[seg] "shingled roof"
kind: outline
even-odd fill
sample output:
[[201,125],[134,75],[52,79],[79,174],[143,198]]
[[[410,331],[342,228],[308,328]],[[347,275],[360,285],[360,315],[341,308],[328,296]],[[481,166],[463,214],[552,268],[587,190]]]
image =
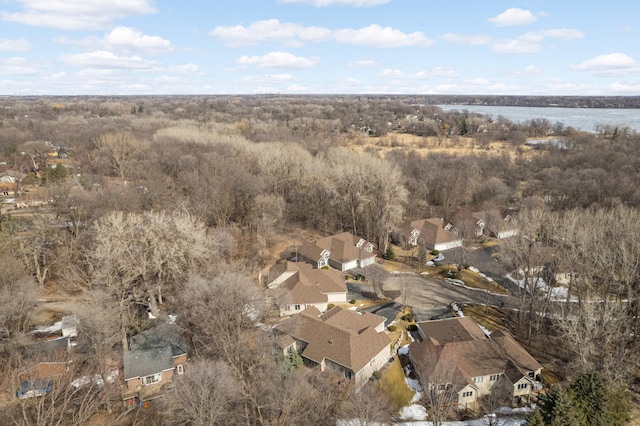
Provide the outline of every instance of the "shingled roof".
[[140,377],[144,377],[174,369],[172,350],[170,346],[165,346],[146,349],[141,349],[128,351],[124,353],[124,381]]
[[[314,269],[312,265],[304,263],[287,262],[283,271],[272,281],[268,285],[268,294],[275,297],[281,297],[283,302],[290,304],[320,303],[327,302],[329,293],[345,293],[346,295],[347,290],[343,274],[339,271],[330,269],[326,270],[322,269]],[[276,274],[282,270],[281,266],[277,270]]]
[[445,227],[444,220],[440,218],[431,218],[427,219],[423,219],[411,221],[409,225],[409,234],[415,229],[419,231],[419,239],[426,241],[435,245],[447,243],[458,240],[460,240],[460,237],[443,228]]
[[473,385],[473,377],[503,373],[514,383],[532,371],[537,371],[543,367],[520,345],[509,335],[501,331],[494,331],[489,339],[471,319],[465,317],[425,322],[417,324],[425,337],[425,341],[412,343],[409,348],[412,359],[426,364],[426,375],[438,378],[455,371],[456,380],[452,382],[460,386],[466,384]]
[[302,246],[300,250],[301,254],[310,259],[315,260],[320,258],[321,253],[325,250],[330,251],[330,258],[338,262],[342,263],[357,259],[361,259],[369,257],[374,253],[365,250],[369,242],[348,232],[343,232],[338,234],[319,239],[312,242],[306,241]]
[[311,307],[277,326],[278,331],[291,335],[294,339],[308,343],[300,355],[317,363],[322,363],[324,359],[329,359],[334,362],[350,369],[355,372],[359,371],[386,347],[391,343],[384,332],[377,332],[376,327],[384,324],[385,319],[376,315],[368,313],[362,314],[336,306],[322,315],[318,309]]

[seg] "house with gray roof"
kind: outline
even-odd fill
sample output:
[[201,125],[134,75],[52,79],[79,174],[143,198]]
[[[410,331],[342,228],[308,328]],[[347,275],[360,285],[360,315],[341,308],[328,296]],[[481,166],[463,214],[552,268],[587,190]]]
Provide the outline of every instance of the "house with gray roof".
[[187,359],[187,352],[186,345],[177,326],[167,323],[163,323],[132,337],[130,343],[130,350],[125,352],[123,356],[124,372],[124,379],[130,391],[139,390],[143,387],[156,384],[161,384],[171,381],[174,374],[183,374]]
[[315,306],[308,308],[275,327],[280,334],[280,343],[285,353],[294,350],[301,356],[308,367],[317,367],[322,371],[329,370],[349,380],[353,380],[356,390],[360,389],[376,371],[382,368],[391,356],[391,341],[384,331],[385,318],[366,312],[357,312],[337,306],[322,314]]
[[455,392],[453,400],[460,409],[478,410],[479,406],[479,398],[490,394],[496,385],[504,386],[510,391],[513,403],[528,403],[532,394],[542,389],[538,378],[543,367],[511,336],[504,331],[494,331],[488,335],[469,317],[455,318],[421,322],[417,324],[420,341],[416,341],[409,346],[409,355],[417,373],[433,392]]

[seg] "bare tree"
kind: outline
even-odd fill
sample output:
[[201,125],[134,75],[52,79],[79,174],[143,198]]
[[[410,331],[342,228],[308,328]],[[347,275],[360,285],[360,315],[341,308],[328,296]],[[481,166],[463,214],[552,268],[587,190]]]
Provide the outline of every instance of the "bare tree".
[[129,132],[119,132],[117,133],[108,133],[98,136],[94,141],[95,146],[99,149],[104,151],[108,157],[112,168],[124,182],[125,175],[130,172],[135,160],[137,154],[145,149],[145,144],[135,138],[133,134]]
[[241,420],[241,385],[236,378],[230,366],[222,361],[198,360],[194,362],[190,362],[183,375],[174,380],[174,385],[167,395],[168,404],[165,408],[167,424],[176,425],[190,424],[196,426],[238,424]]
[[381,266],[376,264],[372,264],[365,267],[363,269],[364,274],[368,281],[372,282],[376,296],[380,299],[384,298],[383,291],[383,287],[384,283],[390,274],[385,270]]
[[411,356],[414,363],[414,370],[418,377],[423,390],[423,400],[435,426],[441,425],[448,417],[454,413],[458,406],[459,391],[460,383],[466,382],[455,365],[455,360],[442,357],[442,349],[425,341],[419,347]]
[[362,426],[373,425],[386,425],[391,423],[391,410],[388,399],[380,388],[378,382],[368,384],[358,392],[352,391],[347,400],[342,404],[341,415],[348,423],[352,421],[354,425]]

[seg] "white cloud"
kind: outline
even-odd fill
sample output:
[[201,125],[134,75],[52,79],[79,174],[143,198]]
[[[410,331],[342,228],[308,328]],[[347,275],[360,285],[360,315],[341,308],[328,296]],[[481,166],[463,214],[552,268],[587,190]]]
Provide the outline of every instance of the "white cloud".
[[242,65],[255,65],[261,68],[309,68],[315,66],[319,61],[319,57],[314,57],[308,58],[297,56],[287,52],[272,52],[261,56],[241,56],[236,62]]
[[529,65],[522,69],[512,72],[510,76],[518,78],[524,77],[528,77],[542,74],[542,69],[537,66],[533,65]]
[[610,92],[618,94],[628,94],[632,95],[640,93],[640,83],[632,84],[617,82],[610,85]]
[[29,62],[26,58],[20,57],[11,57],[9,58],[0,58],[0,75],[34,75],[40,72],[38,68]]
[[157,36],[146,35],[141,32],[129,27],[120,26],[115,28],[109,33],[105,34],[103,44],[108,49],[127,52],[138,51],[154,55],[158,55],[168,53],[174,51],[170,41]]
[[107,33],[101,38],[94,36],[90,36],[78,40],[74,39],[70,39],[64,36],[54,38],[54,41],[60,44],[66,44],[81,47],[94,47],[99,46],[107,50],[116,51],[123,53],[129,53],[140,52],[153,55],[161,55],[175,51],[170,41],[158,36],[152,36],[143,34],[142,32],[130,27],[119,26]]
[[468,45],[486,45],[491,41],[491,37],[484,35],[466,35],[447,33],[439,37],[442,39],[454,43]]
[[300,45],[306,42],[318,42],[327,40],[332,37],[332,31],[328,29],[320,27],[305,27],[301,25],[292,23],[282,23],[276,19],[269,19],[255,22],[246,27],[241,25],[233,26],[222,26],[214,28],[209,34],[221,40],[230,46],[236,46],[251,45],[267,41],[280,41],[290,45]]
[[275,41],[281,42],[291,46],[300,46],[307,42],[317,43],[333,39],[340,43],[360,45],[365,45],[382,48],[387,48],[411,46],[418,46],[427,47],[434,43],[424,36],[421,32],[405,33],[390,27],[382,27],[374,24],[360,29],[353,29],[349,28],[334,30],[321,27],[306,27],[298,24],[281,22],[275,18],[269,20],[257,21],[247,26],[218,26],[208,33],[230,46],[235,47]]
[[383,27],[374,24],[360,29],[343,29],[335,32],[335,38],[337,42],[358,45],[363,45],[381,48],[388,48],[414,46],[427,47],[433,44],[433,40],[427,39],[422,32],[404,33],[399,30],[388,27]]
[[69,30],[93,30],[105,27],[114,20],[140,14],[156,13],[152,0],[112,0],[108,1],[100,0],[17,0],[24,9],[20,12],[11,13],[4,11],[0,12],[0,18],[5,21],[16,22],[32,26],[58,28]]
[[352,86],[356,86],[361,84],[360,80],[353,78],[349,77],[345,82],[347,85]]
[[289,74],[264,74],[266,75],[248,76],[242,79],[243,82],[256,83],[260,84],[279,83],[288,82],[294,79],[293,75]]
[[293,85],[288,86],[286,90],[289,92],[304,93],[308,93],[311,89],[307,86],[300,85],[296,84],[291,84]]
[[580,31],[573,29],[552,29],[550,30],[546,30],[534,32],[530,32],[518,37],[519,40],[531,42],[540,42],[546,38],[555,38],[559,39],[568,40],[578,39],[584,37],[584,33]]
[[580,71],[584,71],[590,74],[605,76],[613,76],[635,74],[640,74],[640,64],[626,54],[620,53],[613,53],[598,56],[583,62],[577,65],[573,66],[573,68]]
[[402,71],[397,69],[385,69],[381,71],[378,74],[379,77],[388,78],[403,78],[407,75]]
[[510,8],[504,12],[494,17],[488,19],[488,21],[499,27],[510,26],[515,26],[526,25],[530,24],[534,22],[538,19],[531,11],[523,9],[517,8]]
[[455,78],[458,76],[456,72],[450,68],[444,67],[436,67],[429,71],[421,71],[415,74],[414,77],[420,79],[425,79],[446,78]]
[[369,67],[379,65],[377,64],[379,63],[374,60],[358,60],[347,64],[348,67]]
[[146,60],[138,56],[118,56],[113,53],[108,51],[99,50],[78,54],[66,55],[62,56],[62,61],[69,65],[80,67],[103,68],[112,69],[110,68],[141,69],[150,69],[155,68],[159,65],[155,62]]
[[0,38],[0,51],[4,51],[19,52],[27,51],[31,49],[31,44],[27,40],[23,38],[17,39],[10,39]]
[[282,3],[299,3],[308,4],[312,5],[316,7],[341,6],[368,7],[380,5],[385,4],[390,2],[392,0],[278,0]]
[[526,54],[539,52],[543,47],[538,43],[512,39],[514,40],[502,40],[495,42],[492,46],[492,50],[499,53],[522,54]]
[[188,64],[169,66],[168,69],[170,72],[185,73],[194,73],[199,71],[199,66],[196,64],[190,63],[186,63]]

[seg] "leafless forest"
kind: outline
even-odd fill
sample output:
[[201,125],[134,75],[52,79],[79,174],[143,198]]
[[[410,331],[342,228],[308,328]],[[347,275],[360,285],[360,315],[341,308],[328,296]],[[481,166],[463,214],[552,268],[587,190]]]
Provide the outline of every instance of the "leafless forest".
[[[611,386],[637,392],[639,349],[637,336],[640,316],[640,135],[629,128],[598,127],[598,133],[584,133],[540,118],[523,124],[461,112],[446,113],[435,107],[392,97],[324,96],[206,96],[198,97],[128,97],[0,98],[0,175],[14,176],[2,189],[17,203],[0,205],[0,359],[0,424],[127,424],[267,424],[271,425],[332,424],[341,417],[383,422],[392,419],[394,409],[375,386],[353,394],[310,370],[296,368],[274,350],[273,338],[255,323],[269,323],[274,314],[264,303],[257,275],[281,256],[279,243],[346,230],[374,242],[382,256],[404,220],[439,216],[448,220],[462,212],[498,209],[517,218],[521,234],[502,243],[500,256],[506,272],[517,271],[526,288],[518,293],[519,309],[514,315],[519,339],[535,352],[545,351],[556,360],[557,374],[567,380],[596,369]],[[191,365],[159,406],[135,412],[124,411],[117,386],[69,386],[70,376],[110,372],[120,363],[126,338],[149,326],[148,305],[153,314],[175,313],[188,341]],[[79,332],[72,367],[47,398],[17,400],[18,372],[25,369],[24,348],[33,341],[32,331],[44,300],[79,316]],[[560,273],[570,276],[567,303],[552,302],[547,292],[534,286],[541,273],[549,283]],[[562,138],[562,145],[527,146],[527,138]]]

